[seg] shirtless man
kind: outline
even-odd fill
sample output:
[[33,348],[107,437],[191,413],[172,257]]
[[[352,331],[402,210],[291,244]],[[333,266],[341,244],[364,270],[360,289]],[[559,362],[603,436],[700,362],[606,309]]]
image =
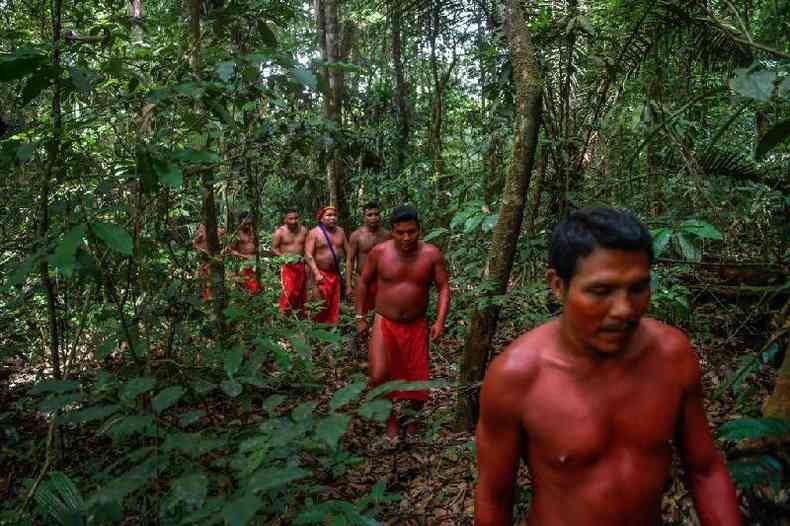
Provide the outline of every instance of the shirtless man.
[[643,225],[627,214],[602,208],[577,211],[554,230],[547,281],[564,308],[561,316],[519,337],[490,365],[482,388],[481,409],[476,438],[479,480],[476,492],[476,525],[511,525],[515,482],[519,461],[522,457],[531,471],[534,492],[527,523],[531,526],[567,525],[582,526],[657,526],[661,524],[661,499],[669,478],[674,446],[682,462],[702,526],[732,526],[741,524],[736,492],[720,453],[716,450],[703,407],[700,365],[686,335],[677,329],[643,316],[650,302],[650,269],[653,259],[651,236]]
[[306,275],[304,262],[300,260],[304,252],[307,230],[305,226],[300,224],[300,218],[298,213],[294,208],[290,208],[285,211],[284,224],[276,229],[272,238],[272,252],[279,257],[289,256],[293,261],[284,263],[281,269],[281,280],[282,290],[279,302],[280,312],[284,313],[289,310],[301,314],[307,299],[305,279]]
[[255,261],[258,250],[258,239],[255,231],[254,218],[252,214],[248,212],[241,212],[239,219],[239,227],[238,240],[229,247],[230,253],[242,260],[242,266],[239,275],[244,287],[251,295],[255,295],[259,291],[259,287],[255,273]]
[[[337,212],[335,207],[330,205],[320,209],[317,214],[318,226],[310,230],[307,236],[305,250],[305,258],[323,303],[321,311],[314,317],[314,321],[320,323],[335,324],[339,321],[340,305],[340,295],[342,284],[339,265],[345,255],[349,251],[348,240],[343,229],[337,225]],[[327,242],[327,237],[331,242],[332,250]]]
[[[201,223],[197,228],[192,243],[193,248],[207,257],[210,257],[207,235],[205,225]],[[198,268],[198,276],[203,280],[207,283],[201,294],[202,301],[208,301],[212,295],[212,290],[209,263],[204,259],[200,264]],[[220,241],[225,232],[223,228],[217,226],[217,236]]]
[[[364,225],[353,232],[349,240],[350,249],[348,253],[347,274],[347,296],[352,297],[353,278],[359,274],[364,266],[367,256],[373,247],[389,239],[390,235],[389,231],[380,227],[380,205],[375,201],[367,204],[363,207]],[[377,283],[375,282],[369,286],[365,305],[365,314],[374,308]]]
[[[356,328],[362,336],[369,330],[365,308],[368,289],[375,283],[379,286],[375,299],[375,313],[368,357],[370,383],[372,387],[394,380],[423,381],[428,380],[428,343],[429,331],[426,316],[431,285],[435,284],[438,291],[437,317],[430,330],[430,340],[435,341],[443,334],[450,298],[447,270],[440,250],[433,245],[420,241],[420,226],[417,211],[408,205],[394,209],[391,219],[391,240],[376,245],[369,254],[355,290]],[[419,410],[428,397],[428,390],[414,391],[397,391],[390,394],[390,398],[411,400],[415,410]],[[400,425],[395,415],[391,414],[387,424],[387,434],[391,437],[399,435]],[[415,432],[414,423],[407,426],[407,432]]]

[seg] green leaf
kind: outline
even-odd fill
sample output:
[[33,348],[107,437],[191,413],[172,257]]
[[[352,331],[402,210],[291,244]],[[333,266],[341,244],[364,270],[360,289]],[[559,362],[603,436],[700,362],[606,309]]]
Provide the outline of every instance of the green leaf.
[[227,82],[233,78],[235,73],[236,67],[236,63],[229,61],[218,63],[215,67],[215,71],[219,77],[223,82]]
[[672,234],[671,230],[665,228],[661,228],[653,231],[653,248],[654,256],[658,257],[662,254],[665,249],[671,238]]
[[173,156],[174,160],[185,162],[202,163],[217,163],[221,161],[220,157],[216,152],[209,150],[196,150],[191,148],[188,148],[177,151]]
[[750,72],[748,69],[736,69],[736,75],[730,82],[730,87],[739,94],[746,97],[765,102],[769,100],[773,91],[776,74],[775,72],[764,70]]
[[392,402],[387,399],[377,399],[365,403],[360,406],[358,413],[361,417],[372,420],[382,422],[388,419],[392,409]]
[[238,371],[244,358],[244,349],[240,347],[236,347],[225,352],[224,357],[224,368],[229,378],[233,378]]
[[149,415],[130,415],[120,419],[116,419],[108,423],[101,431],[105,432],[110,435],[112,439],[116,441],[125,439],[133,435],[146,433],[155,428],[155,421],[153,417]]
[[343,340],[341,335],[335,332],[322,329],[313,329],[306,334],[310,337],[314,337],[319,340],[330,343],[341,345]]
[[421,238],[424,242],[428,242],[443,235],[448,233],[448,229],[440,227],[433,230]]
[[133,253],[133,242],[131,237],[123,227],[114,223],[100,222],[100,223],[90,223],[91,230],[111,249],[124,255],[131,256]]
[[399,380],[394,380],[379,386],[372,390],[366,395],[365,400],[371,400],[394,391],[412,391],[445,387],[447,386],[447,382],[443,380],[411,381]]
[[283,487],[293,482],[310,476],[311,472],[301,468],[293,466],[282,468],[274,467],[266,468],[256,472],[251,478],[247,487],[248,491],[259,492],[266,492]]
[[179,190],[182,186],[183,182],[183,174],[180,168],[175,163],[159,160],[153,162],[153,168],[157,175],[161,184],[169,187],[175,190]]
[[138,377],[130,380],[125,383],[120,390],[120,398],[124,401],[129,402],[134,400],[137,396],[153,389],[156,384],[156,379],[152,377]]
[[265,21],[259,19],[256,25],[258,32],[263,42],[270,48],[274,49],[278,47],[278,43],[276,38],[274,34]]
[[48,413],[57,411],[68,405],[82,400],[84,397],[82,393],[78,392],[74,393],[68,393],[55,396],[51,396],[43,400],[38,404],[37,408],[39,411]]
[[698,219],[690,219],[681,223],[679,229],[684,232],[688,233],[699,238],[718,240],[722,240],[723,238],[721,233],[717,228],[710,224]]
[[236,398],[241,394],[243,390],[243,386],[238,382],[234,380],[226,380],[221,383],[222,390],[225,394],[231,398]]
[[89,78],[83,70],[79,68],[73,67],[69,67],[68,70],[70,74],[70,80],[77,90],[83,95],[89,95],[91,87]]
[[480,215],[475,215],[470,217],[465,221],[463,230],[464,234],[470,234],[477,229],[482,223],[486,216]]
[[228,526],[244,526],[250,522],[254,517],[263,504],[260,498],[253,495],[247,495],[229,502],[222,510],[222,516]]
[[182,427],[186,427],[194,423],[198,422],[201,418],[207,414],[206,411],[200,410],[194,410],[181,415],[179,421],[179,425]]
[[486,233],[491,232],[495,226],[498,220],[498,213],[494,213],[486,216],[482,224],[482,231]]
[[356,400],[365,388],[367,384],[366,382],[358,382],[347,385],[336,392],[329,403],[330,410],[335,411],[351,401]]
[[317,91],[318,85],[316,77],[311,71],[305,68],[301,67],[293,67],[290,71],[293,76],[298,82],[314,91]]
[[180,386],[171,386],[159,392],[152,400],[152,406],[155,412],[159,414],[176,403],[181,398],[185,392],[184,388]]
[[185,504],[191,510],[195,510],[202,507],[208,492],[208,478],[202,472],[183,476],[173,481],[170,486],[171,492],[176,500]]
[[270,396],[262,402],[261,406],[267,413],[272,414],[274,410],[286,400],[286,396],[280,394],[276,394]]
[[301,403],[293,409],[291,416],[295,421],[299,421],[304,420],[311,417],[318,403],[314,401]]
[[192,389],[199,395],[203,395],[208,393],[215,389],[217,386],[216,384],[208,382],[201,378],[194,380],[191,384]]
[[699,262],[701,259],[701,253],[699,250],[684,233],[678,233],[674,238],[683,257],[685,260],[693,262]]
[[338,444],[341,437],[346,431],[351,420],[351,416],[344,414],[332,414],[318,420],[316,428],[316,434],[318,438],[328,445],[330,449],[337,449]]
[[31,394],[35,395],[45,393],[54,393],[63,394],[80,388],[80,383],[72,380],[48,380],[36,384],[31,390]]
[[27,81],[22,90],[20,105],[24,106],[34,99],[45,89],[49,86],[52,80],[52,77],[50,68],[41,68],[34,73]]
[[28,48],[20,48],[13,53],[7,54],[0,54],[0,82],[5,82],[18,79],[23,77],[34,71],[38,67],[46,62],[47,58],[43,53],[36,49]]
[[116,413],[121,409],[120,405],[115,404],[111,405],[106,405],[89,407],[67,413],[59,418],[59,423],[66,423],[81,424],[106,418]]
[[790,119],[778,123],[766,132],[760,139],[755,150],[755,156],[756,160],[760,160],[772,149],[790,137]]
[[781,462],[769,455],[760,455],[762,456],[736,460],[727,464],[727,467],[731,474],[733,479],[737,486],[743,489],[747,489],[756,486],[770,485],[776,489],[780,488],[783,477],[783,467]]
[[86,231],[85,225],[80,224],[74,227],[66,233],[58,244],[51,258],[49,258],[50,263],[54,266],[67,277],[72,276],[77,260],[76,256],[78,247],[83,241]]
[[719,435],[722,439],[735,441],[745,439],[770,438],[776,437],[777,438],[790,434],[790,421],[777,418],[741,418],[736,420],[727,422],[722,425],[719,430]]

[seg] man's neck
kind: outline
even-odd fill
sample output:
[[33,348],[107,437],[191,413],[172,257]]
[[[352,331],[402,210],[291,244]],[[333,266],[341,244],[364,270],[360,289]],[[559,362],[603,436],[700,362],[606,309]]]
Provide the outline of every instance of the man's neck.
[[298,224],[293,226],[286,224],[286,228],[291,232],[294,233],[298,233],[299,229],[300,229]]
[[365,225],[366,229],[371,233],[377,233],[379,230],[379,225],[372,226],[370,225]]
[[336,225],[329,226],[329,225],[322,223],[321,222],[321,226],[327,230],[331,232],[334,232],[336,228]]

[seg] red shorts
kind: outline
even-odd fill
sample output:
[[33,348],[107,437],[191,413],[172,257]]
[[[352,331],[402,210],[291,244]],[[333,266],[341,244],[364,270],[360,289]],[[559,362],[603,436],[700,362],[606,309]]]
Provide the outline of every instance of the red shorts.
[[318,323],[337,324],[339,320],[340,308],[340,293],[341,281],[338,273],[324,271],[319,269],[319,270],[324,279],[317,285],[323,301],[323,305],[321,311],[314,316],[314,321]]
[[[429,377],[428,342],[429,333],[427,319],[421,318],[408,323],[402,323],[391,321],[377,314],[375,323],[380,331],[383,345],[388,358],[390,380],[427,381]],[[428,390],[420,390],[416,391],[394,391],[386,396],[390,398],[405,399],[424,401],[428,400]]]
[[306,279],[305,266],[303,262],[284,264],[281,269],[281,283],[282,289],[279,301],[279,309],[283,313],[290,309],[298,310],[302,310],[307,300],[307,294],[305,284]]
[[378,286],[377,280],[375,281],[368,286],[365,301],[363,306],[363,310],[366,314],[375,308],[375,303]]
[[246,290],[252,295],[256,295],[259,291],[259,287],[257,281],[255,277],[255,270],[251,266],[240,271],[239,275],[244,278],[243,285]]

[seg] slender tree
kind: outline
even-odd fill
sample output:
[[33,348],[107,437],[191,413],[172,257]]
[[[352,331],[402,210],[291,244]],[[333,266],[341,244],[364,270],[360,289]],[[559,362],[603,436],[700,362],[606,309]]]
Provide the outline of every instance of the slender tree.
[[[488,275],[491,285],[484,293],[490,298],[504,294],[507,289],[523,219],[525,204],[538,142],[538,133],[541,122],[543,79],[530,36],[525,12],[520,2],[515,0],[510,4],[510,20],[508,35],[516,94],[516,109],[513,125],[513,142],[510,168],[505,181],[499,214],[487,263]],[[459,380],[461,385],[456,416],[458,424],[470,430],[475,428],[479,411],[479,390],[477,386],[482,379],[491,354],[492,341],[498,323],[499,307],[492,301],[487,306],[474,312],[471,323],[466,335]]]

